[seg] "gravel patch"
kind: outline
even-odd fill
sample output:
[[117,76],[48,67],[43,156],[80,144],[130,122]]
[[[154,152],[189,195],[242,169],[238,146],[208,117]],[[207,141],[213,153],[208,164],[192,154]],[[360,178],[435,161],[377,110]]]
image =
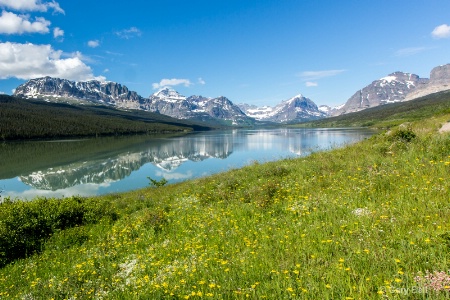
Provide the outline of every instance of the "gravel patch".
[[445,123],[441,128],[440,127],[439,133],[449,132],[450,130],[450,122]]

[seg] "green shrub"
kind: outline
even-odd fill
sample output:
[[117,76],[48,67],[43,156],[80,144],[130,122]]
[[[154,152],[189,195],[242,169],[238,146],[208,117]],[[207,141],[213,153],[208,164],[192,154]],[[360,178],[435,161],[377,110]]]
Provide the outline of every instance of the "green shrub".
[[83,244],[88,238],[88,232],[86,226],[76,227],[70,228],[54,233],[45,243],[45,249],[49,249],[60,250],[69,248],[73,246],[78,246]]
[[157,188],[157,187],[161,187],[167,184],[168,182],[169,181],[164,178],[164,177],[160,180],[159,181],[155,179],[153,179],[149,177],[146,177],[150,180],[149,181],[150,186]]
[[405,125],[401,124],[397,129],[393,130],[393,131],[390,136],[392,140],[397,140],[405,142],[411,142],[417,136],[415,132],[412,130],[411,125]]
[[267,177],[271,176],[278,177],[282,177],[287,176],[290,172],[290,170],[284,166],[280,165],[274,165],[276,166],[271,166],[266,170],[265,175]]
[[153,211],[148,209],[144,209],[142,214],[142,219],[143,225],[149,227],[153,228],[155,233],[160,233],[165,225],[168,223],[167,216],[164,210],[158,209],[160,210]]
[[1,267],[17,259],[26,257],[40,251],[44,242],[47,240],[55,233],[72,227],[95,223],[104,218],[113,221],[117,219],[118,215],[113,206],[106,202],[96,201],[86,198],[72,197],[63,199],[47,199],[43,198],[28,202],[20,201],[5,201],[0,204],[0,267]]

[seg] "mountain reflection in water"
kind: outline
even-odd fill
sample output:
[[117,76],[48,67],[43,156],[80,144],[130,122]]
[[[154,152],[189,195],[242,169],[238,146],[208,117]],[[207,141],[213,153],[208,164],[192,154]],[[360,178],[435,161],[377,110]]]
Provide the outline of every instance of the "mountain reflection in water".
[[[61,191],[55,196],[73,194],[69,189],[93,184],[95,191],[86,194],[100,194],[148,186],[147,176],[168,178],[172,182],[214,173],[237,167],[241,167],[253,161],[266,161],[308,154],[313,151],[353,142],[369,136],[374,132],[363,129],[248,129],[246,130],[216,131],[179,136],[165,137],[140,136],[64,141],[48,141],[0,144],[0,190],[3,190],[2,196],[30,197],[19,191],[27,191],[27,195],[53,195],[41,191]],[[132,177],[145,165],[145,173],[137,179]],[[140,183],[132,184],[118,183],[127,180]],[[183,169],[184,174],[175,174],[178,169]],[[211,159],[217,159],[212,163],[206,163]],[[10,178],[18,179],[22,186],[18,183]]]
[[169,171],[174,170],[187,160],[198,162],[212,157],[219,158],[227,158],[231,153],[230,149],[231,141],[231,136],[222,136],[222,138],[213,140],[200,138],[166,139],[149,140],[123,153],[105,154],[105,157],[76,162],[66,165],[48,168],[47,170],[39,170],[27,175],[18,176],[23,183],[38,189],[51,190],[56,190],[70,187],[81,184],[93,183],[98,184],[117,181],[128,176],[134,171],[139,170],[144,164],[151,163],[162,170]]

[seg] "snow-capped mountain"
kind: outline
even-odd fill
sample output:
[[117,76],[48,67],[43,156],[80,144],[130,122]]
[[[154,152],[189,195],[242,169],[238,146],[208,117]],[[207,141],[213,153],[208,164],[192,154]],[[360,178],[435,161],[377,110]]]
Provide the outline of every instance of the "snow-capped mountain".
[[186,97],[171,89],[165,88],[155,93],[148,98],[150,100],[144,106],[145,109],[163,114],[180,119],[192,119],[204,121],[214,121],[221,120],[230,124],[231,125],[240,125],[251,124],[255,121],[246,115],[226,97],[208,98],[201,96],[195,96]]
[[245,104],[240,104],[238,105],[247,115],[260,121],[269,121],[279,123],[299,122],[321,118],[326,117],[326,113],[320,110],[314,102],[300,94],[282,102],[274,107],[266,106],[262,107],[258,107]]
[[14,95],[25,98],[42,98],[51,101],[59,101],[63,99],[69,100],[85,101],[106,104],[124,108],[138,109],[143,98],[133,91],[128,90],[127,86],[112,82],[101,82],[96,80],[81,82],[76,82],[64,79],[47,77],[32,79],[16,88]]
[[62,102],[89,102],[114,106],[119,108],[136,109],[159,113],[180,119],[187,119],[222,123],[230,125],[246,125],[254,123],[254,119],[247,116],[235,105],[226,97],[210,98],[199,96],[186,97],[171,89],[165,88],[155,93],[147,98],[142,97],[133,91],[129,91],[127,87],[117,83],[111,82],[100,82],[95,80],[83,82],[76,82],[58,78],[45,77],[30,80],[16,88],[14,96],[31,99],[43,99],[47,101]]
[[427,84],[429,80],[425,78],[421,78],[417,75],[409,73],[395,72],[385,77],[374,81],[369,85],[358,91],[341,107],[332,110],[330,114],[334,116],[354,112],[381,105],[391,103],[404,101],[407,95],[414,90]]
[[165,88],[155,93],[147,98],[142,104],[140,108],[149,111],[171,116],[175,118],[182,119],[192,119],[196,118],[196,114],[191,113],[195,108],[195,107],[186,97],[171,89]]
[[238,107],[247,115],[257,120],[266,120],[271,113],[273,112],[274,108],[269,106],[265,106],[259,107],[255,105],[251,105],[243,103],[239,104],[238,103]]
[[181,101],[186,100],[186,97],[180,94],[176,91],[172,89],[166,88],[164,88],[162,89],[150,96],[158,99],[163,99],[169,102],[177,102]]

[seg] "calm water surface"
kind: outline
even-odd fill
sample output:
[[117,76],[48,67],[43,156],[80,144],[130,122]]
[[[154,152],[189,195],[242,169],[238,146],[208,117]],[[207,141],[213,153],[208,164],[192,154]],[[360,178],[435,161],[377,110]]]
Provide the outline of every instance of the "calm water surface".
[[225,131],[215,131],[185,135],[180,137],[128,137],[57,141],[48,141],[0,144],[0,197],[28,199],[38,196],[55,197],[78,195],[86,196],[125,191],[141,188],[149,185],[148,177],[159,180],[164,177],[171,183],[208,175],[244,166],[256,161],[264,162],[307,155],[314,151],[327,149],[358,141],[370,136],[375,132],[365,129],[282,129],[240,129]]

